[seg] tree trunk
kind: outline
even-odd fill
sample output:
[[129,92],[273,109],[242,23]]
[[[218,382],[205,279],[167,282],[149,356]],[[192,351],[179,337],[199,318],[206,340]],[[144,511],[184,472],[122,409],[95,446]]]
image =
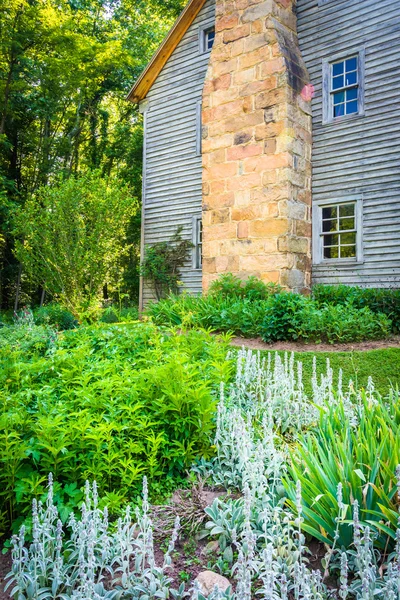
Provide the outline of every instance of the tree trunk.
[[17,280],[16,293],[15,297],[14,312],[16,314],[18,310],[19,300],[21,281],[22,269],[22,265],[20,262],[19,266]]

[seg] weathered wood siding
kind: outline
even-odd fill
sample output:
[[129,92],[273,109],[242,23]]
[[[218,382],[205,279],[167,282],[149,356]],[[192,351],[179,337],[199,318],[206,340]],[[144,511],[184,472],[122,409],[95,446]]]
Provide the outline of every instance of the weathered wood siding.
[[[316,94],[313,104],[313,201],[332,198],[334,200],[360,194],[363,199],[363,264],[338,267],[317,265],[313,267],[313,283],[342,283],[369,286],[400,286],[400,0],[298,0],[298,25],[300,45]],[[365,117],[322,125],[322,61],[342,52],[355,53],[364,46],[366,51],[365,72]]]
[[[192,224],[194,216],[201,216],[202,200],[202,161],[198,146],[197,128],[198,116],[198,104],[201,100],[203,87],[210,54],[199,52],[199,32],[215,23],[215,0],[208,0],[167,63],[151,89],[147,97],[148,106],[145,119],[144,186],[144,245],[170,239],[178,226],[183,225],[183,236],[192,240]],[[202,291],[202,269],[194,269],[190,259],[182,271],[182,281],[185,288],[194,293]],[[152,297],[151,290],[144,286],[144,303]]]

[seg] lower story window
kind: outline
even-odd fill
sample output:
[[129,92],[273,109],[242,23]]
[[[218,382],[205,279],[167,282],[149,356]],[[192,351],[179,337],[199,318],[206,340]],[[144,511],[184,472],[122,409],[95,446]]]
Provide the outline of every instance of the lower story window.
[[324,259],[356,258],[356,203],[345,203],[322,208],[322,233],[323,255]]
[[313,220],[314,232],[314,263],[329,262],[333,262],[360,261],[362,252],[362,230],[361,226],[362,214],[362,207],[360,199],[355,201],[329,202],[324,202],[319,204],[315,207]]
[[198,269],[202,268],[202,216],[197,216],[193,218],[193,268]]

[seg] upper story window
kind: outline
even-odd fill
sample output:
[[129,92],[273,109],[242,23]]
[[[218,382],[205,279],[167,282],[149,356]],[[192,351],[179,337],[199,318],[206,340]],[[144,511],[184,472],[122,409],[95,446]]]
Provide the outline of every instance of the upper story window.
[[215,40],[215,27],[209,27],[209,28],[202,30],[201,38],[200,43],[202,52],[207,52],[211,51],[212,48]]
[[323,78],[324,82],[323,89],[323,122],[326,123],[338,121],[344,118],[364,114],[364,50],[358,53],[338,59],[329,61],[324,61],[323,66]]
[[313,213],[314,263],[344,262],[349,261],[353,262],[361,260],[362,252],[362,206],[360,198],[352,201],[348,200],[339,202],[334,202],[324,201],[316,205]]
[[358,93],[359,89],[358,80],[358,56],[355,56],[342,61],[336,62],[331,65],[331,87],[333,114],[334,118],[352,114],[358,113]]

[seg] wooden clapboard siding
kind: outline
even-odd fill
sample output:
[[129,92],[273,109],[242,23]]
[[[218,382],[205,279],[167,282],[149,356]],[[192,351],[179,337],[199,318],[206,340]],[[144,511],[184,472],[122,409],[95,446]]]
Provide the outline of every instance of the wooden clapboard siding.
[[[325,199],[339,199],[354,195],[363,197],[363,263],[358,265],[338,266],[314,265],[313,270],[313,283],[342,283],[369,286],[400,286],[400,0],[298,0],[297,7],[300,46],[316,91],[313,108],[313,202]],[[322,61],[344,52],[350,54],[357,51],[365,46],[365,117],[322,125]]]
[[[209,53],[199,53],[199,32],[215,22],[215,0],[206,0],[202,8],[160,73],[146,97],[147,107],[145,121],[144,185],[143,189],[144,199],[143,245],[169,240],[178,226],[182,224],[184,237],[192,240],[192,228],[193,216],[201,216],[202,200],[202,162],[197,143],[197,115],[209,59]],[[194,293],[202,292],[202,272],[193,268],[190,259],[182,270],[182,281],[186,289]],[[144,304],[152,297],[152,291],[144,285],[143,296]]]

